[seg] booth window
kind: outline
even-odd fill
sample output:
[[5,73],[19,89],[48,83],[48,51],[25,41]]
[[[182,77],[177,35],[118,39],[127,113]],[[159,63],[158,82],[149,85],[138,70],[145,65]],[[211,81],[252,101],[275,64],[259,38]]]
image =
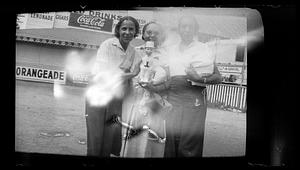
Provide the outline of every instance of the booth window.
[[236,57],[235,61],[240,62],[244,62],[244,56],[245,46],[238,45],[237,48],[236,53]]

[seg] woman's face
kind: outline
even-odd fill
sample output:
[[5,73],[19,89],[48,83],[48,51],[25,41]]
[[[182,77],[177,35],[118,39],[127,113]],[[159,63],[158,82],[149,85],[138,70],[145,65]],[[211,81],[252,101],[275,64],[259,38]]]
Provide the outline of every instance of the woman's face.
[[129,20],[124,20],[119,29],[119,33],[120,35],[119,39],[121,44],[129,44],[132,39],[133,41],[134,36],[136,32],[134,23],[133,22]]
[[154,46],[157,46],[159,43],[161,36],[162,31],[160,27],[157,24],[153,23],[151,24],[149,24],[145,30],[145,31],[143,36],[145,41],[154,41]]

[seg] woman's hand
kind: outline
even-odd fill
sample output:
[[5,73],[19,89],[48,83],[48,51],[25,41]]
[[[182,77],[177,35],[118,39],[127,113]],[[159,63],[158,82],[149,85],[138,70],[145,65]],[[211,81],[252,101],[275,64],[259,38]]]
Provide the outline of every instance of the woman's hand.
[[137,64],[136,63],[132,72],[129,71],[131,70],[122,70],[125,72],[121,74],[121,79],[125,81],[131,79],[139,74],[140,70],[140,67],[141,59]]

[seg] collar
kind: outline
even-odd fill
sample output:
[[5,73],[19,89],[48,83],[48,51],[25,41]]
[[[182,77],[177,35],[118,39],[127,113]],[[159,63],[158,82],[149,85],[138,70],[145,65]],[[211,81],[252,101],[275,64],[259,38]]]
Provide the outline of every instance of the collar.
[[[112,46],[113,45],[117,47],[123,51],[124,52],[126,52],[126,49],[125,51],[120,43],[119,39],[115,37],[114,37],[112,42]],[[127,48],[127,50],[131,48],[132,47],[130,43],[129,44]]]

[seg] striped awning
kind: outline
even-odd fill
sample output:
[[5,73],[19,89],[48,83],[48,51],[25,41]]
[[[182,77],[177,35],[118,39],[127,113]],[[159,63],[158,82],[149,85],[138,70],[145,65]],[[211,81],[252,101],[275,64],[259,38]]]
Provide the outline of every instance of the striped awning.
[[113,35],[105,33],[92,31],[83,30],[79,29],[67,28],[54,28],[50,29],[17,29],[16,32],[16,40],[19,41],[23,41],[30,42],[47,44],[63,46],[68,46],[78,48],[84,48],[97,49],[102,42],[106,39],[112,37]]
[[[81,48],[98,49],[101,43],[105,40],[114,36],[115,35],[105,33],[85,30],[72,28],[54,28],[50,29],[17,29],[16,32],[16,40],[19,41],[24,41],[28,42],[48,44],[62,46],[68,46],[70,47]],[[132,46],[137,46],[143,44],[143,40],[135,38],[132,42]]]
[[21,41],[32,42],[38,43],[49,44],[63,46],[68,46],[77,48],[81,48],[98,49],[99,47],[99,45],[91,45],[83,43],[69,41],[55,40],[49,39],[39,38],[24,36],[18,36],[17,34],[16,39],[17,41]]

